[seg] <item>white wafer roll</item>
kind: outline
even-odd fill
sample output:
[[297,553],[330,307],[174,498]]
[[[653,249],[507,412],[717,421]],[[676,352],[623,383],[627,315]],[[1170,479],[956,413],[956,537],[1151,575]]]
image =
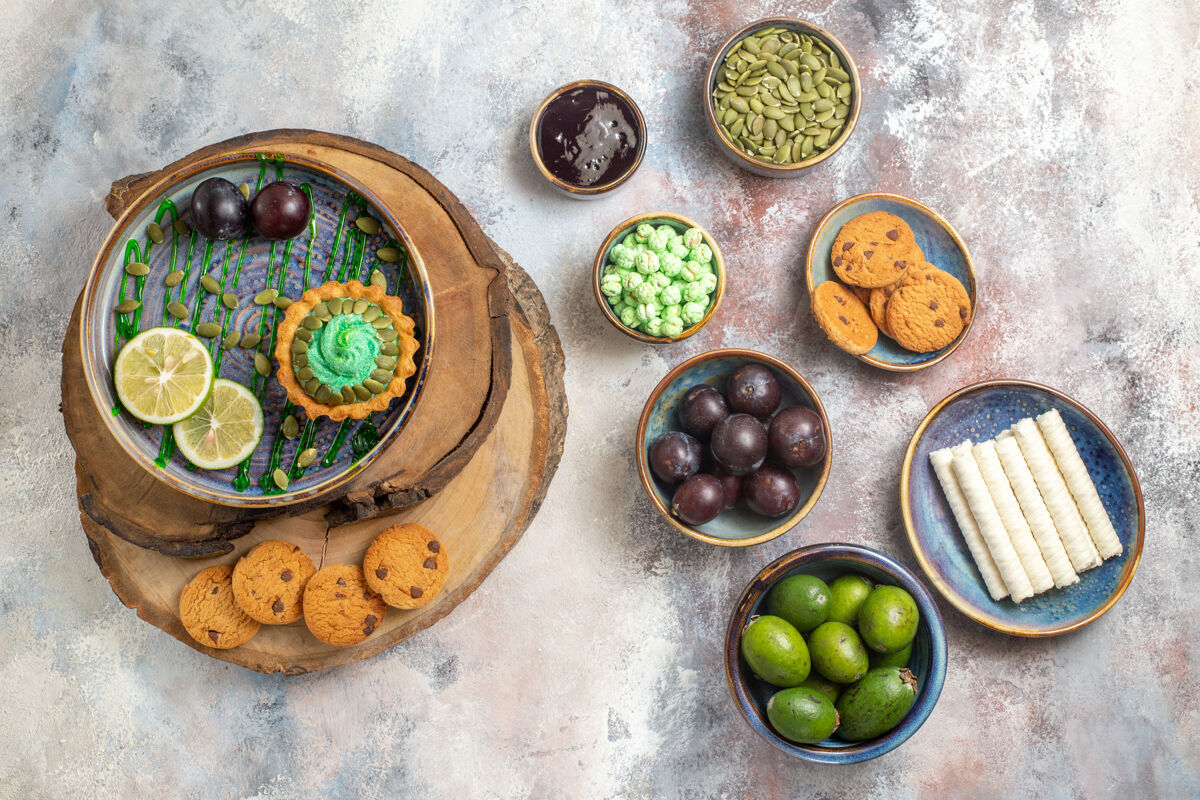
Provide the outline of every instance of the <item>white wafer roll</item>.
[[957,523],[992,599],[998,601],[1008,596],[1009,592],[989,551],[976,522],[972,515],[952,468],[953,454],[948,447],[930,453],[931,463]]
[[953,470],[973,516],[979,526],[980,532],[1014,602],[1018,603],[1033,595],[1032,585],[1006,531],[972,452],[972,444],[967,440],[953,449]]
[[1032,475],[1015,438],[1010,434],[1006,436],[997,437],[996,450],[1009,483],[1057,587],[1061,588],[1077,582],[1079,578],[1072,565]]
[[1058,410],[1054,409],[1037,417],[1037,423],[1084,521],[1088,531],[1100,555],[1105,559],[1118,555],[1123,551],[1122,545],[1100,498],[1097,490]]
[[1053,578],[1042,556],[1028,524],[1021,511],[996,452],[995,442],[989,440],[973,446],[973,454],[1005,529],[1026,573],[1035,594],[1045,592],[1054,586]]
[[1079,573],[1101,564],[1101,558],[1087,531],[1065,482],[1044,439],[1040,430],[1032,418],[1027,418],[1020,421],[1013,429],[1021,451],[1045,503],[1074,569]]

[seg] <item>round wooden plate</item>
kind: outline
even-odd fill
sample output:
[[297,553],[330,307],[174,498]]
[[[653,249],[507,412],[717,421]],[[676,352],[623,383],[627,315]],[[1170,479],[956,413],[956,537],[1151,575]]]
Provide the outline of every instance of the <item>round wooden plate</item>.
[[[97,564],[123,603],[136,610],[139,616],[192,647],[219,659],[267,673],[301,674],[371,657],[439,620],[471,593],[517,541],[539,508],[562,451],[567,416],[561,347],[537,287],[511,261],[506,272],[518,304],[506,320],[513,362],[511,387],[493,430],[466,465],[436,496],[393,517],[355,522],[330,528],[324,507],[299,515],[258,522],[248,534],[230,543],[231,552],[204,559],[172,557],[128,542],[91,518],[81,500],[94,494],[96,487],[80,459],[75,462],[82,522]],[[301,621],[287,626],[263,626],[251,641],[230,650],[216,650],[192,640],[178,619],[178,599],[183,586],[198,571],[214,564],[232,564],[259,541],[276,537],[301,545],[318,565],[360,562],[366,547],[379,531],[399,521],[418,521],[435,531],[450,555],[450,572],[442,593],[429,605],[413,611],[390,609],[375,634],[359,645],[340,649],[317,641]]]
[[504,260],[454,195],[420,167],[377,146],[348,137],[305,130],[282,130],[247,135],[206,147],[154,173],[133,176],[115,182],[105,205],[116,218],[166,174],[216,154],[251,150],[319,160],[354,176],[398,219],[402,219],[425,260],[438,312],[438,360],[430,369],[422,398],[407,425],[371,464],[348,483],[321,498],[280,509],[241,509],[202,502],[171,489],[137,466],[117,444],[98,415],[84,384],[78,343],[79,305],[72,318],[63,353],[62,406],[64,421],[82,471],[89,476],[88,489],[80,494],[80,507],[102,530],[132,543],[172,555],[205,556],[232,551],[232,540],[249,533],[255,521],[281,515],[298,516],[322,506],[331,524],[372,517],[418,503],[440,490],[464,467],[487,438],[504,406],[512,370],[511,299]]

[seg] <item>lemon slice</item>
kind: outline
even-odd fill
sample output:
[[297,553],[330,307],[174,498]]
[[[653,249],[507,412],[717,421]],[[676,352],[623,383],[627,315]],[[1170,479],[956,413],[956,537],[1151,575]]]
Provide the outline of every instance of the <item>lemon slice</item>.
[[213,361],[202,341],[188,332],[173,328],[161,327],[147,330],[135,336],[118,353],[114,366],[114,382],[117,395],[123,407],[140,420],[154,424],[170,424],[189,417],[199,409],[211,391],[214,375]]
[[215,379],[210,397],[194,415],[173,425],[174,438],[179,451],[198,467],[211,470],[222,469],[239,463],[253,453],[263,434],[264,423],[261,405],[252,392],[242,385],[226,379]]

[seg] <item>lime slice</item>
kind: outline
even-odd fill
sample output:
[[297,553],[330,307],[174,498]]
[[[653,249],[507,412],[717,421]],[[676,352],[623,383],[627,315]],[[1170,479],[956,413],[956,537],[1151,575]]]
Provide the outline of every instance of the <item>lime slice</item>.
[[194,415],[173,425],[173,432],[177,447],[182,454],[198,467],[213,470],[226,468],[239,463],[253,453],[263,434],[264,426],[262,409],[256,397],[245,387],[227,379],[215,379],[210,397]]
[[117,355],[114,366],[114,382],[117,395],[123,407],[140,420],[154,424],[170,424],[189,417],[199,409],[211,391],[214,375],[213,361],[202,341],[186,331],[173,328],[160,327],[144,331],[128,341]]

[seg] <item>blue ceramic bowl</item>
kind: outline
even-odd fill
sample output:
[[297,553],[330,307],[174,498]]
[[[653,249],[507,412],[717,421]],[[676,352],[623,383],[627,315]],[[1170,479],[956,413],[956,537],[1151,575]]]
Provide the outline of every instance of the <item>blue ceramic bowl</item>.
[[[799,523],[816,504],[828,478],[832,460],[832,438],[828,417],[815,391],[798,371],[776,358],[755,351],[739,349],[725,349],[706,352],[685,361],[669,372],[651,393],[640,418],[635,439],[636,463],[643,487],[655,507],[674,527],[695,539],[720,546],[738,547],[759,544],[778,537]],[[825,431],[826,451],[821,463],[813,467],[793,471],[798,481],[802,500],[787,518],[771,518],[758,515],[742,507],[724,511],[715,519],[703,525],[691,526],[669,512],[674,487],[658,479],[648,465],[649,446],[662,433],[680,429],[675,410],[680,399],[689,388],[700,383],[709,383],[724,393],[729,378],[738,368],[749,363],[760,363],[772,370],[782,389],[781,408],[791,405],[806,405],[819,415]]]
[[[757,733],[783,752],[813,762],[833,764],[849,764],[868,760],[893,750],[913,735],[928,718],[938,699],[945,679],[947,652],[943,621],[931,594],[912,572],[888,556],[876,550],[851,544],[825,543],[802,548],[784,555],[764,568],[748,584],[734,610],[728,627],[725,645],[726,674],[730,689],[742,715]],[[860,573],[879,584],[901,586],[913,596],[920,613],[920,621],[908,666],[918,681],[917,698],[909,713],[896,728],[877,738],[860,742],[845,742],[833,737],[817,744],[796,744],[774,732],[766,716],[766,703],[778,689],[754,676],[741,655],[740,638],[744,628],[760,611],[766,594],[777,581],[792,574],[810,574],[829,582],[844,573]]]
[[[81,341],[86,380],[98,410],[119,445],[144,469],[177,490],[206,501],[233,506],[263,508],[316,499],[359,473],[407,422],[425,383],[434,344],[434,298],[421,257],[397,219],[360,184],[332,166],[311,159],[242,152],[216,156],[178,169],[142,195],[117,221],[97,256],[84,290]],[[254,371],[254,353],[273,356],[273,331],[284,313],[273,306],[259,307],[252,300],[264,288],[279,288],[292,299],[328,280],[365,280],[377,268],[386,276],[388,293],[401,295],[406,313],[415,320],[420,347],[415,356],[417,371],[407,382],[408,393],[368,420],[339,423],[321,417],[297,439],[286,440],[279,430],[288,405],[285,392],[273,375],[263,382]],[[136,331],[170,324],[191,330],[203,322],[216,322],[244,334],[264,330],[263,341],[254,349],[220,350],[220,338],[205,340],[219,365],[218,376],[258,389],[264,415],[264,436],[245,466],[211,471],[194,469],[163,440],[170,427],[145,425],[119,409],[111,377],[115,355]],[[273,242],[254,234],[225,241],[211,241],[197,231],[185,236],[171,227],[176,216],[188,222],[192,192],[204,180],[217,176],[252,188],[278,179],[292,182],[311,192],[314,225],[292,240]],[[201,275],[211,276],[239,300],[231,312],[200,286]],[[357,229],[353,220],[367,213],[380,222],[383,229],[371,236]],[[378,250],[388,244],[399,245],[408,255],[392,263],[378,259]],[[302,445],[317,449],[318,459],[306,469],[294,463]],[[144,279],[126,275],[123,265],[133,261],[146,263],[151,271]],[[113,313],[120,299],[141,299],[138,315]],[[183,302],[190,315],[178,322],[164,310],[171,301]],[[270,477],[277,466],[291,477],[287,491],[280,491]],[[152,243],[146,229],[151,222],[158,222],[166,234],[162,244]],[[174,269],[186,273],[182,283],[168,291],[163,278]],[[302,410],[296,413],[303,430],[307,427]]]
[[915,200],[898,195],[881,193],[869,193],[846,199],[827,212],[818,224],[809,245],[806,260],[806,280],[810,296],[816,286],[828,280],[839,280],[830,263],[832,245],[842,226],[857,216],[874,211],[883,211],[899,216],[912,228],[916,241],[924,253],[927,262],[955,276],[967,290],[971,303],[972,312],[963,329],[955,340],[942,349],[926,353],[917,353],[905,349],[881,332],[875,346],[868,353],[854,357],[871,365],[890,371],[913,371],[933,365],[950,355],[966,338],[977,314],[978,304],[976,281],[972,260],[966,245],[947,220],[927,206]]
[[[1058,635],[1084,626],[1112,607],[1130,583],[1139,561],[1145,533],[1145,510],[1139,482],[1129,458],[1108,428],[1092,413],[1067,395],[1039,384],[1013,380],[993,380],[964,387],[938,403],[920,423],[907,448],[901,475],[900,500],[906,531],[916,557],[931,582],[950,603],[967,616],[988,627],[1008,634],[1033,637]],[[1008,599],[992,601],[962,537],[928,458],[932,451],[967,440],[986,441],[1023,418],[1034,417],[1053,408],[1058,408],[1088,469],[1123,546],[1123,553],[1080,575],[1079,583],[1060,589],[1055,588],[1017,604]]]

